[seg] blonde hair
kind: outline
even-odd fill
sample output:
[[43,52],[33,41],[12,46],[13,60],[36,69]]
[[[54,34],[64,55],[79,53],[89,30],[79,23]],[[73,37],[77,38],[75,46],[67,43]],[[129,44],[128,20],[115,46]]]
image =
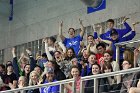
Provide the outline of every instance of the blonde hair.
[[31,79],[33,72],[37,77],[38,81],[36,83],[40,80],[39,79],[40,75],[35,71],[33,71],[30,73],[29,86],[34,85],[33,82],[35,82]]

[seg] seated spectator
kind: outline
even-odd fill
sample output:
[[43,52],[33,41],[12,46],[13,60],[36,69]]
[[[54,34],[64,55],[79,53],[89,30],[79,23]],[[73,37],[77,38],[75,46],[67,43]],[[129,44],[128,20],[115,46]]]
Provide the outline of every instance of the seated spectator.
[[73,47],[72,49],[71,47],[67,49],[65,60],[70,61],[71,59],[76,57]]
[[[85,89],[85,93],[94,93],[94,80],[89,80],[86,82]],[[105,83],[106,82],[102,79],[98,79],[98,85],[99,83],[98,88],[98,93],[108,92],[108,89],[106,85],[104,85]],[[92,65],[92,75],[102,74],[101,73],[101,68],[99,64],[95,63]]]
[[[54,69],[49,67],[49,69],[48,67],[45,75],[47,77],[45,79],[42,83],[44,84],[58,81],[55,79],[55,76]],[[40,89],[40,93],[59,93],[59,85],[55,85],[57,86],[50,86],[44,87]]]
[[68,35],[69,33],[69,38],[64,37],[62,33],[63,22],[61,22],[59,30],[59,35],[61,39],[66,47],[67,48],[72,47],[74,50],[76,55],[78,55],[78,53],[80,49],[80,41],[84,40],[83,39],[83,36],[85,32],[84,26],[83,25],[82,20],[79,19],[80,24],[82,28],[81,27],[81,31],[79,35],[75,36],[75,29],[73,28],[69,28]]
[[9,85],[9,87],[6,87],[6,90],[8,90],[16,88],[17,84],[17,80],[18,80],[15,73],[14,74],[13,65],[12,64],[8,64],[6,67],[7,73],[6,74],[4,83]]
[[[120,81],[118,83],[118,79],[117,76],[110,76],[112,77],[108,77],[104,78],[104,85],[107,85],[108,87],[108,89],[109,93],[116,93],[120,92],[117,90],[120,90],[121,86]],[[111,64],[109,63],[104,63],[103,65],[102,72],[105,73],[113,72],[113,69]],[[120,80],[120,76],[119,79]],[[113,92],[113,91],[114,91],[115,92]]]
[[[30,74],[29,86],[33,86],[38,84],[39,82],[39,75],[36,71],[32,71]],[[39,93],[39,89],[31,89],[30,91],[29,89],[27,93]]]
[[[61,71],[59,67],[61,67],[54,61],[51,61],[47,62],[47,63],[44,70],[43,75],[45,75],[44,74],[47,70],[47,68],[53,68],[54,70],[55,78],[57,81],[66,79],[66,78],[65,74]],[[67,68],[65,69],[68,69],[68,73],[69,71],[69,69]],[[42,77],[44,78],[46,77]]]
[[100,59],[102,56],[103,58],[103,55],[106,50],[106,45],[103,43],[99,43],[99,45],[98,43],[96,47],[98,52],[96,55],[97,60],[98,64],[101,64],[100,65],[104,63],[100,63]]
[[[74,78],[75,79],[76,89],[76,93],[80,93],[80,82],[81,80],[80,71],[78,67],[78,66],[75,65],[71,67],[70,74],[69,78]],[[72,84],[70,83],[71,84],[67,84],[66,87],[68,89],[68,93],[72,93]]]
[[91,75],[92,71],[92,65],[95,63],[97,63],[97,61],[96,57],[94,53],[91,53],[89,56],[88,61],[88,65],[87,63],[84,67],[83,65],[82,68],[81,76],[86,76]]
[[[122,77],[122,86],[120,92],[121,93],[128,93],[131,87],[136,87],[137,86],[138,78],[139,80],[138,75],[137,73],[131,73],[129,74],[124,74]],[[122,64],[123,71],[124,70],[125,70],[129,69],[133,67],[133,63],[129,61],[125,60],[124,60]]]

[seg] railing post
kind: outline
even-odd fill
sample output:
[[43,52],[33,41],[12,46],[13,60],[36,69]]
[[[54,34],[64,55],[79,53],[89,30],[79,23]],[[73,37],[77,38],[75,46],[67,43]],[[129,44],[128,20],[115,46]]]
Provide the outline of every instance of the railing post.
[[65,84],[60,84],[60,93],[65,93],[64,90],[65,90],[64,85]]
[[119,54],[120,56],[119,51],[119,46],[117,44],[116,49],[116,61],[118,64],[120,59],[119,56],[120,58]]
[[76,93],[76,79],[74,77],[74,81],[72,83],[72,93]]
[[81,80],[80,85],[80,93],[84,93],[84,82],[85,81]]
[[98,78],[94,78],[94,93],[98,93]]

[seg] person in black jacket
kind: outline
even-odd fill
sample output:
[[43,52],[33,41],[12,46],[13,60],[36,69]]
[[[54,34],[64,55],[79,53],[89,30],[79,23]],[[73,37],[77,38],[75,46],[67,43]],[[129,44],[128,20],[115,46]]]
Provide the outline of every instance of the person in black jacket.
[[[105,81],[104,79],[98,78],[100,79],[96,79],[98,80],[98,85],[99,83],[98,88],[98,93],[108,92],[108,89],[106,85],[104,85]],[[93,80],[88,80],[85,85],[85,93],[94,93],[94,80],[92,79]],[[101,68],[99,64],[95,63],[92,65],[92,75],[100,74],[101,72]]]

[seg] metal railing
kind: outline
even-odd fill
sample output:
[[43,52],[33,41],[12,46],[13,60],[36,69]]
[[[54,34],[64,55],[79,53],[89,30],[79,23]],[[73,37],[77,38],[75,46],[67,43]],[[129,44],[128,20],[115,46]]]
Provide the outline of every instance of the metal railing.
[[[136,67],[138,68],[135,68],[124,70],[113,72],[100,74],[94,75],[89,76],[81,77],[81,81],[80,86],[81,84],[80,89],[80,93],[84,93],[84,83],[82,82],[89,80],[94,79],[95,83],[94,81],[94,93],[99,93],[97,92],[98,90],[98,85],[97,81],[98,83],[97,79],[99,78],[103,78],[111,76],[120,75],[124,74],[133,73],[140,72],[140,67]],[[64,90],[64,84],[71,83],[72,82],[73,83],[72,90],[73,92],[71,93],[76,93],[75,86],[75,80],[73,79],[66,79],[68,80],[64,80],[50,83],[37,85],[33,86],[31,86],[20,88],[9,90],[0,92],[3,93],[14,92],[22,90],[28,90],[44,87],[49,86],[53,86],[60,85],[60,93],[65,93]]]
[[[94,75],[89,76],[81,77],[80,88],[80,93],[84,93],[84,87],[85,87],[84,83],[85,81],[94,79],[94,93],[98,93],[98,80],[99,78],[103,78],[111,76],[120,75],[124,74],[133,73],[140,72],[140,67],[136,67],[138,68],[135,68],[124,70],[113,72],[100,74]],[[47,86],[51,86],[60,85],[60,91],[58,92],[63,93],[67,92],[63,90],[65,90],[65,84],[73,82],[72,83],[72,93],[76,93],[76,87],[75,80],[73,79],[66,79],[68,80],[64,80],[50,83],[37,85],[33,86],[31,86],[20,88],[9,90],[0,92],[2,93],[17,92],[15,91],[27,90],[39,88]],[[115,44],[116,46],[116,52],[117,50],[116,55],[117,53],[116,59],[119,60],[119,46],[122,45],[130,44],[140,42],[140,40],[135,40],[133,41],[129,41]]]

